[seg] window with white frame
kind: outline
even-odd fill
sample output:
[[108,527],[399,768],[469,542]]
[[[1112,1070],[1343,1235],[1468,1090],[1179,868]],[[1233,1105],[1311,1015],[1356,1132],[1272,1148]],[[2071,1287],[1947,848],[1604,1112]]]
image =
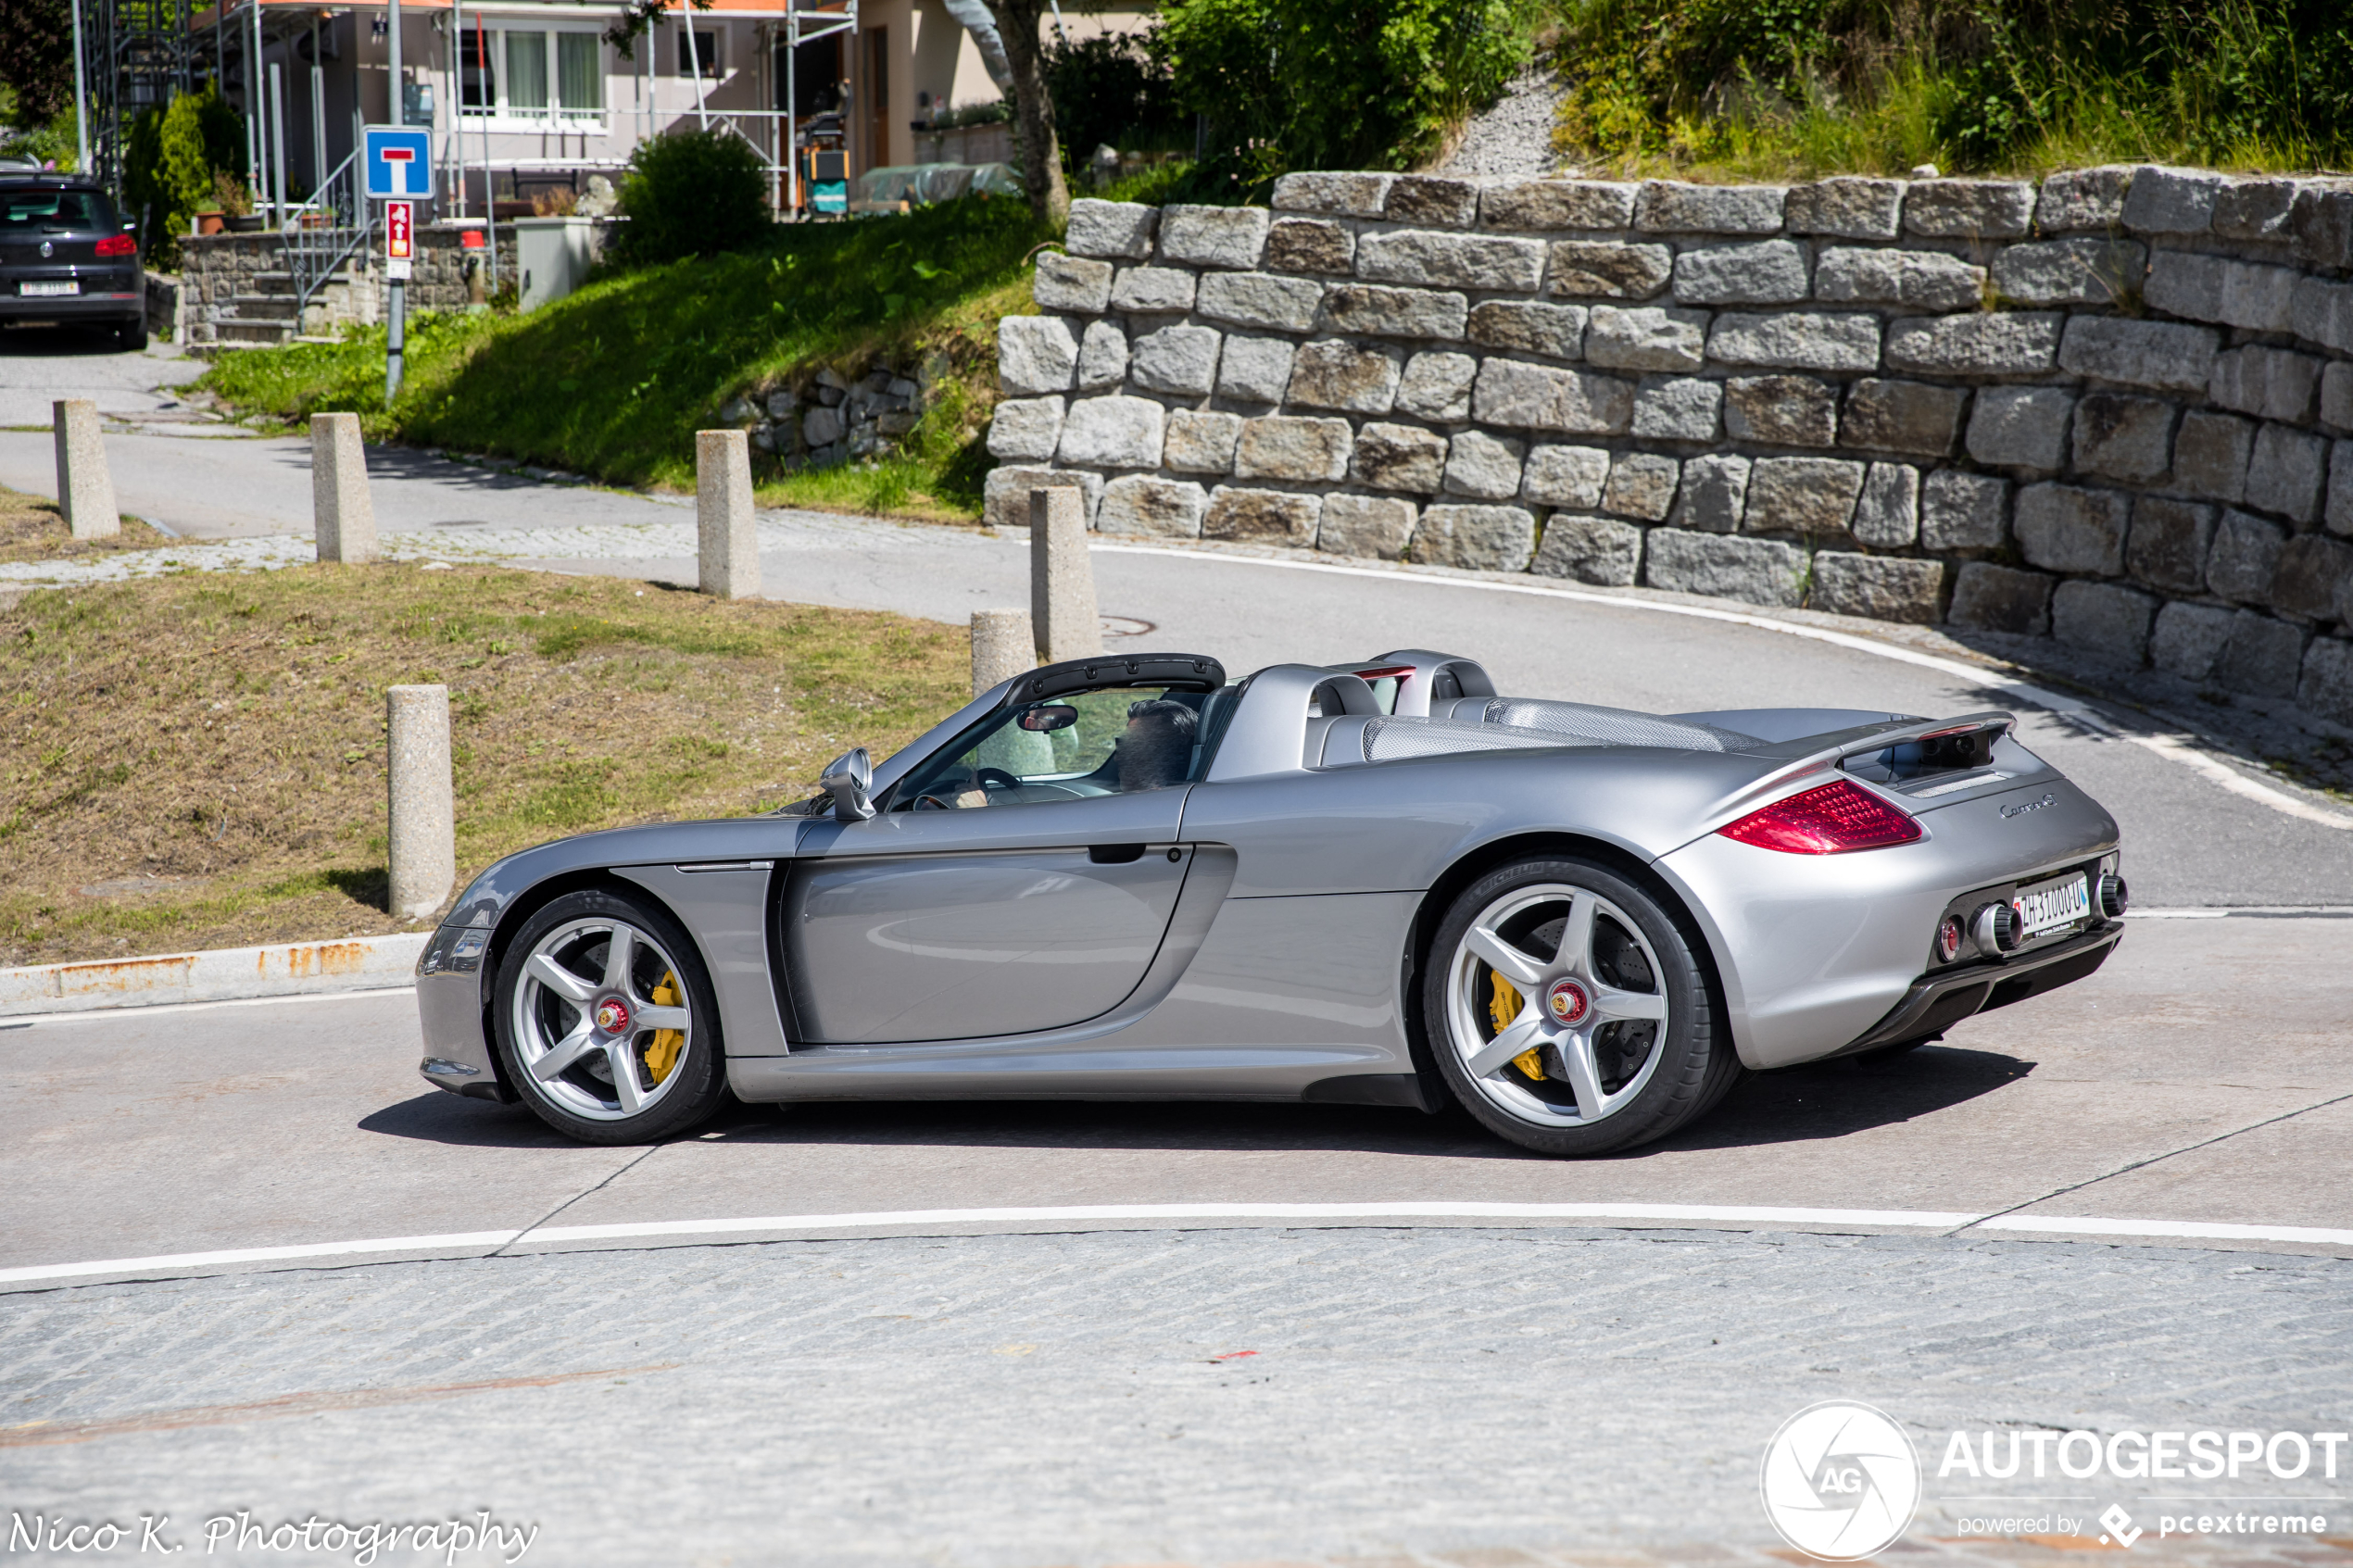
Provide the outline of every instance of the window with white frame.
[[602,39],[595,31],[506,25],[495,20],[469,26],[461,37],[460,101],[462,113],[541,124],[601,120],[605,111]]
[[718,30],[697,28],[691,30],[691,42],[688,29],[682,25],[676,29],[674,39],[675,70],[679,76],[693,76],[698,71],[703,78],[721,79],[724,74],[721,55],[722,34]]

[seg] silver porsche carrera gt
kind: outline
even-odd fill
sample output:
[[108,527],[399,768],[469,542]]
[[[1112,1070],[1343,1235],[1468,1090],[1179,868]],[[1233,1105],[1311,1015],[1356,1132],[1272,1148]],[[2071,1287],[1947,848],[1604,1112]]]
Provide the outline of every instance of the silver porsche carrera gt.
[[1801,708],[1653,715],[1579,703],[1501,696],[1475,661],[1412,649],[1347,667],[1272,666],[1231,684],[1216,659],[1189,655],[1108,656],[1035,670],[986,693],[878,766],[854,750],[827,770],[819,797],[768,816],[636,827],[569,838],[501,859],[467,887],[418,964],[427,1081],[462,1095],[524,1103],[560,1131],[595,1143],[643,1142],[692,1128],[732,1093],[746,1101],[985,1097],[1307,1100],[1440,1109],[1451,1098],[1504,1138],[1543,1154],[1594,1155],[1658,1138],[1707,1111],[1746,1071],[1919,1046],[1967,1017],[2090,975],[2120,940],[2126,896],[2110,815],[2016,739],[2006,712],[1944,718]]

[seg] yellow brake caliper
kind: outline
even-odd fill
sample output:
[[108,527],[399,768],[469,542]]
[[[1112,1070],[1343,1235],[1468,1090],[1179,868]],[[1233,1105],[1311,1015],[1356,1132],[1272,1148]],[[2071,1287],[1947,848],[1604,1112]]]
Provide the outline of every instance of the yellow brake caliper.
[[[644,1058],[655,1085],[663,1083],[674,1067],[686,1037],[684,1032],[672,1030],[657,1030]],[[656,1006],[673,1007],[679,1005],[680,999],[674,972],[666,971],[661,981],[650,992],[649,998]]]
[[[1492,991],[1490,1007],[1491,1019],[1498,1034],[1509,1027],[1517,1018],[1524,1005],[1523,995],[1502,975],[1491,971]],[[1541,1068],[1540,1048],[1532,1047],[1513,1059],[1514,1065],[1532,1080],[1542,1081],[1545,1075]]]

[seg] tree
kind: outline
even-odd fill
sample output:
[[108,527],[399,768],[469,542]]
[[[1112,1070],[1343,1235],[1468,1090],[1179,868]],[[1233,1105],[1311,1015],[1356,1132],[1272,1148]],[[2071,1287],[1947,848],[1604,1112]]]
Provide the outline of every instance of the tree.
[[73,103],[72,21],[67,0],[0,0],[0,80],[14,90],[20,130],[44,124]]
[[1021,170],[1029,205],[1039,220],[1059,229],[1067,222],[1070,199],[1063,172],[1052,101],[1047,83],[1039,35],[1040,0],[988,0],[1012,72],[1012,89],[1020,137]]

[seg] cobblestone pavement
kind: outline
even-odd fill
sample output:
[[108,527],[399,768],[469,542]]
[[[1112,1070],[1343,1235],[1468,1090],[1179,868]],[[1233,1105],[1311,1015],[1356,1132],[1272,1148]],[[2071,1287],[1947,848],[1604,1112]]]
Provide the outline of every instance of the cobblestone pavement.
[[[1961,1540],[1971,1513],[2095,1515],[2115,1501],[2152,1525],[2159,1490],[2322,1515],[2343,1537],[2353,1479],[2189,1484],[1938,1479],[1951,1428],[2343,1430],[2353,1383],[2353,1265],[2340,1261],[2064,1245],[1710,1235],[1290,1230],[846,1241],[437,1262],[73,1289],[12,1299],[0,1336],[0,1508],[92,1521],[168,1512],[199,1556],[202,1520],[245,1509],[262,1521],[474,1518],[541,1526],[535,1560],[559,1563],[749,1562],[1024,1565],[1376,1559],[1458,1564],[1760,1562],[1775,1545],[1755,1496],[1762,1447],[1787,1416],[1822,1398],[1871,1401],[1906,1426],[1924,1458],[1927,1499],[1906,1542],[1890,1553],[2055,1561],[2046,1544]],[[2346,1562],[2325,1545],[2204,1541],[2190,1554],[2215,1562]]]

